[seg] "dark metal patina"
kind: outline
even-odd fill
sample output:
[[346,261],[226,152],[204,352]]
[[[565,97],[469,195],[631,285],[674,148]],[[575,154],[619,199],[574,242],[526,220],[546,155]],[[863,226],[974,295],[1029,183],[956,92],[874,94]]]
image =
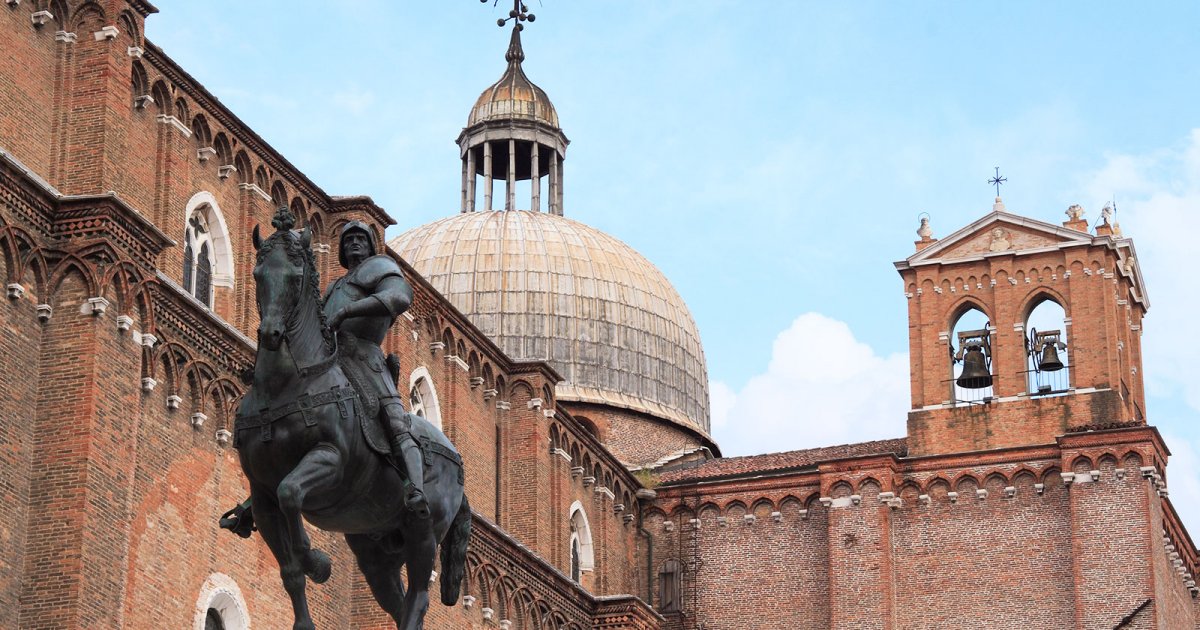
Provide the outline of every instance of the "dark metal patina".
[[[421,629],[428,604],[427,589],[439,544],[442,553],[441,600],[448,606],[458,602],[470,529],[470,509],[464,492],[462,460],[442,432],[420,417],[405,413],[396,390],[396,363],[379,348],[395,318],[411,304],[412,292],[394,259],[377,254],[371,229],[359,222],[351,222],[342,230],[339,257],[348,274],[333,283],[322,301],[307,230],[293,232],[294,218],[286,207],[279,208],[272,222],[277,230],[263,241],[256,226],[253,239],[258,254],[254,273],[261,324],[251,388],[241,403],[235,425],[235,441],[252,496],[222,517],[221,525],[247,538],[256,527],[279,563],[283,584],[294,606],[294,630],[314,629],[305,594],[305,576],[320,584],[329,578],[332,564],[325,553],[312,547],[301,517],[323,530],[342,532],[379,604],[403,630]],[[408,593],[398,579],[401,565],[407,568]]]

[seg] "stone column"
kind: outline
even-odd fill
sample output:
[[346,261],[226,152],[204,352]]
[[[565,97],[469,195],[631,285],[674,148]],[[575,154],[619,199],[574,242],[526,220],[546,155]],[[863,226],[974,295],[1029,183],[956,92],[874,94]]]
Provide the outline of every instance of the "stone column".
[[467,164],[467,182],[466,205],[465,212],[474,212],[476,208],[475,200],[476,196],[476,166],[474,148],[468,149],[466,158]]
[[484,195],[484,204],[486,212],[493,210],[492,199],[493,193],[492,156],[491,145],[490,141],[485,141],[484,145],[484,184],[485,188]]
[[556,164],[558,173],[557,184],[555,193],[556,201],[557,215],[562,216],[563,214],[563,194],[562,171],[563,170],[562,159],[561,155],[554,155],[554,161]]
[[541,195],[539,161],[539,145],[536,141],[532,144],[531,159],[531,211],[540,212],[540,199]]
[[464,213],[469,211],[468,204],[468,163],[467,159],[462,159],[461,189],[460,212]]
[[514,139],[509,139],[508,144],[508,155],[506,185],[506,196],[505,209],[511,211],[515,209],[516,154],[516,144]]
[[557,155],[551,155],[549,162],[550,169],[549,176],[549,213],[557,215],[562,215],[561,208],[558,207],[558,196],[557,191],[559,187],[559,175]]

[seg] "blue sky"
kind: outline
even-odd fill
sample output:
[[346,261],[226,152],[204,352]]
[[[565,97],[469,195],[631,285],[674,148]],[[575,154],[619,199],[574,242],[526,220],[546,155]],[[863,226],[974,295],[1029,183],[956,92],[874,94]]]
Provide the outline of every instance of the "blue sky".
[[[539,19],[525,31],[526,71],[552,97],[571,143],[565,166],[565,213],[629,242],[659,267],[686,299],[701,329],[714,393],[714,433],[730,455],[903,435],[908,402],[906,304],[892,262],[910,255],[919,212],[928,212],[940,237],[990,211],[993,193],[986,181],[997,164],[1009,179],[1002,192],[1009,211],[1057,223],[1070,203],[1083,204],[1093,222],[1105,201],[1116,196],[1119,222],[1137,244],[1152,303],[1144,336],[1149,419],[1165,433],[1174,452],[1169,485],[1176,505],[1199,532],[1200,478],[1200,385],[1190,382],[1196,356],[1187,339],[1199,301],[1190,253],[1200,194],[1200,3],[1036,2],[980,3],[647,2],[629,3],[547,0],[530,6]],[[389,236],[458,211],[459,174],[455,140],[479,91],[501,76],[508,33],[494,24],[505,8],[468,0],[411,3],[158,0],[146,34],[330,194],[369,194],[400,222]]]

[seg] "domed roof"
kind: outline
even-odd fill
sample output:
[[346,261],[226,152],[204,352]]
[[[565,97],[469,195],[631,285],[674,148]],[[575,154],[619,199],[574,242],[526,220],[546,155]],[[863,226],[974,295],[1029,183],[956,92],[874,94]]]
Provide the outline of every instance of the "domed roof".
[[483,122],[496,121],[528,120],[545,124],[555,129],[560,127],[557,113],[545,91],[530,81],[523,71],[521,64],[525,57],[520,40],[520,30],[514,28],[506,58],[508,65],[501,79],[484,90],[471,110],[467,124],[468,128]]
[[566,379],[557,386],[557,399],[616,406],[641,412],[685,426],[708,437],[709,417],[706,366],[698,330],[682,298],[657,268],[625,243],[583,223],[552,214],[522,210],[468,212],[420,226],[395,238],[389,244],[478,327],[515,360],[546,360]]

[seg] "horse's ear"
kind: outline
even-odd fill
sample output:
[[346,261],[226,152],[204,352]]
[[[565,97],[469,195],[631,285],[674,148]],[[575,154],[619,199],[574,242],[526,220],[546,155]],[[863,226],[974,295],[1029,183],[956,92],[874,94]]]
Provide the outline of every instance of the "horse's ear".
[[260,249],[262,244],[262,240],[260,234],[260,228],[258,224],[256,224],[253,230],[252,238],[253,240],[253,244],[256,250]]
[[300,235],[300,241],[303,247],[306,249],[310,248],[312,235],[311,228],[305,227],[302,231]]

